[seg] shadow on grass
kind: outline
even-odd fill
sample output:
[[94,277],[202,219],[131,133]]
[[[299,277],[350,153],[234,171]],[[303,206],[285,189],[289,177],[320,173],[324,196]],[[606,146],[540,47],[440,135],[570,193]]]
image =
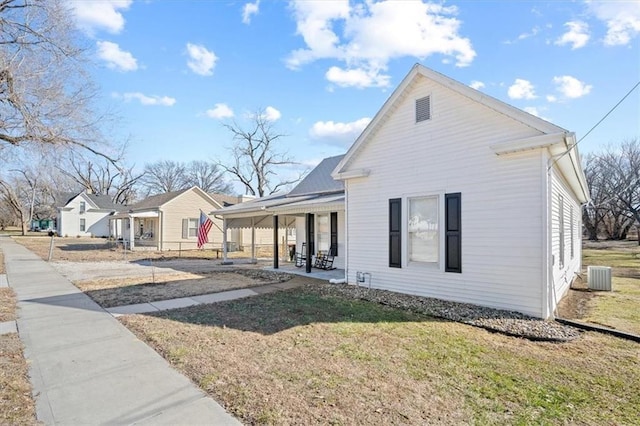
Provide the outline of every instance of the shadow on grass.
[[339,323],[343,322],[356,323],[420,322],[428,321],[435,322],[447,322],[439,319],[362,300],[353,300],[332,296],[324,296],[310,289],[301,288],[219,303],[151,313],[145,315],[191,324],[233,329],[270,335],[292,328],[317,323]]

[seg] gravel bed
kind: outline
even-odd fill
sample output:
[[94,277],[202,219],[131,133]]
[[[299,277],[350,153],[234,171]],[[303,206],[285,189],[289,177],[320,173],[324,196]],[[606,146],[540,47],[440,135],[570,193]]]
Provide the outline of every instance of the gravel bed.
[[324,295],[348,297],[383,304],[396,308],[405,309],[418,313],[484,328],[491,331],[537,341],[568,342],[580,336],[580,331],[575,328],[560,324],[554,321],[547,321],[525,315],[518,312],[495,309],[464,303],[453,302],[437,299],[397,293],[389,291],[344,284],[329,284],[321,283],[308,286]]

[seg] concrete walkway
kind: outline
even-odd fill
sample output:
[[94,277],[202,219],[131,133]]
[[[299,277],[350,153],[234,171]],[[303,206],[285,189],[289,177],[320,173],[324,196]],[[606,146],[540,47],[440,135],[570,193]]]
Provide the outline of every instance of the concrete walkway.
[[9,237],[0,236],[0,247],[4,254],[8,284],[16,292],[18,299],[18,332],[25,346],[25,356],[30,366],[30,376],[36,401],[37,419],[46,424],[199,424],[234,425],[241,424],[186,378],[171,367],[162,357],[132,334],[112,316],[81,292],[48,264]]
[[299,287],[301,284],[285,282],[283,283],[270,284],[252,288],[231,290],[227,291],[194,296],[170,299],[146,303],[142,303],[106,308],[106,311],[117,317],[121,315],[146,313],[180,308],[202,304],[208,304],[237,299]]

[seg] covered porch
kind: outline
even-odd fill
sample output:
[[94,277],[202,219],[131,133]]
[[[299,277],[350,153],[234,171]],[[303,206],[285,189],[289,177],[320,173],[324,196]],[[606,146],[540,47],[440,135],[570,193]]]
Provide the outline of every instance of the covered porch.
[[[329,194],[318,194],[288,197],[284,195],[266,197],[218,210],[212,213],[223,220],[223,238],[226,238],[228,230],[238,228],[258,229],[269,229],[273,234],[273,258],[272,269],[283,269],[292,273],[303,273],[308,276],[316,275],[322,279],[344,279],[345,275],[344,269],[346,250],[345,240],[344,193],[341,191]],[[226,240],[223,244],[223,264],[231,264],[226,253]],[[330,262],[318,262],[320,255],[330,259]],[[255,250],[252,246],[252,257]]]
[[136,248],[150,250],[160,250],[160,241],[158,237],[160,228],[160,215],[158,211],[147,211],[143,212],[121,212],[110,217],[110,229],[112,237],[117,241],[122,241],[131,251]]

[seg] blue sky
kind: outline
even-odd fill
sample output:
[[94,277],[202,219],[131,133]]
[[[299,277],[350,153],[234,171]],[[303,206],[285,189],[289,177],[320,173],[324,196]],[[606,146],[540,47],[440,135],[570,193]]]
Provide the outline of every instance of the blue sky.
[[[409,70],[417,62],[576,133],[579,139],[640,80],[640,1],[540,2],[474,1],[429,2],[415,1],[247,1],[91,0],[70,1],[78,29],[87,37],[96,65],[94,74],[101,91],[102,105],[117,112],[122,119],[113,139],[130,138],[128,159],[140,169],[148,162],[166,159],[185,161],[197,159],[228,160],[232,138],[222,124],[235,120],[241,127],[253,111],[264,108],[278,131],[286,135],[279,147],[300,163],[311,166],[325,157],[344,153]],[[583,154],[624,139],[640,137],[640,87],[579,145]]]

